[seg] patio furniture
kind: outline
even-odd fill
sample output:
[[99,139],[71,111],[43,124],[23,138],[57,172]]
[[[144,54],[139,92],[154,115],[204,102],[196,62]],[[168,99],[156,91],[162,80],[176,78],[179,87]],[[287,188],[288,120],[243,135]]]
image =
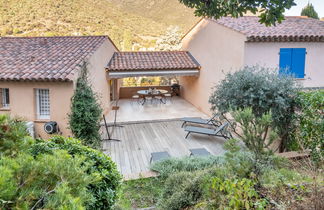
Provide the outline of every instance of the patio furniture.
[[143,101],[142,104],[142,105],[147,101],[151,101],[151,105],[152,104],[153,98],[152,96],[145,96]]
[[204,135],[215,136],[222,137],[226,139],[228,139],[230,138],[227,134],[226,130],[229,124],[228,123],[227,121],[220,126],[215,129],[205,128],[201,127],[189,126],[185,127],[185,131],[188,132],[186,136],[185,135],[185,139],[192,133],[202,134]]
[[154,96],[154,99],[161,103],[165,104],[165,101],[163,101],[163,97],[160,95],[156,96]]
[[[166,93],[168,93],[168,91],[167,90],[159,89],[152,89],[148,90],[141,90],[137,91],[138,94],[142,96],[143,96],[142,106],[143,105],[145,104],[147,100],[151,100],[154,95],[155,96],[160,96]],[[151,98],[147,98],[147,97],[151,97]]]
[[133,95],[132,98],[134,100],[131,101],[132,105],[134,101],[138,103],[140,103],[140,96],[138,95]]
[[198,148],[196,149],[189,149],[190,152],[190,156],[207,156],[211,155],[209,151],[208,151],[204,148]]
[[171,157],[170,154],[166,151],[162,151],[164,152],[155,152],[151,153],[150,163],[160,161],[167,159]]
[[183,123],[181,127],[183,127],[188,123],[198,124],[209,125],[219,126],[222,124],[214,119],[220,116],[220,114],[215,114],[210,118],[209,119],[195,118],[186,117],[179,119],[184,122]]
[[172,99],[172,94],[170,93],[165,93],[164,96],[165,100],[165,104],[167,100],[171,102],[172,102],[171,97]]

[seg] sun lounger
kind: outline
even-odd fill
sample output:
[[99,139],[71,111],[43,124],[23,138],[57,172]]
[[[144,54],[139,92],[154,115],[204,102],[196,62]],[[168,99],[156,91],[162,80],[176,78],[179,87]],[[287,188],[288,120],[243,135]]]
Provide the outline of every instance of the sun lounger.
[[220,126],[215,129],[206,128],[193,126],[187,126],[184,130],[188,132],[185,138],[187,138],[188,137],[190,133],[205,134],[203,135],[217,136],[222,137],[227,139],[231,138],[225,134],[224,130],[226,130],[228,126],[228,122],[225,122]]
[[212,125],[219,126],[217,122],[215,122],[215,118],[220,116],[218,115],[220,114],[215,114],[214,116],[209,119],[196,118],[190,117],[186,117],[179,119],[184,122],[183,123],[181,127],[183,127],[188,123],[201,124],[208,125]]
[[150,163],[159,161],[167,159],[171,157],[169,153],[165,151],[161,152],[155,152],[151,153]]

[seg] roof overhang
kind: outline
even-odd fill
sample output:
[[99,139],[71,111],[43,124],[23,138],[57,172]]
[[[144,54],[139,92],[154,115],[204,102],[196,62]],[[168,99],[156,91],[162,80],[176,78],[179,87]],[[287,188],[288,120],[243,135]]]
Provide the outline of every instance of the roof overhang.
[[197,69],[191,69],[175,70],[169,69],[171,70],[133,70],[129,71],[125,70],[121,71],[107,71],[109,78],[124,78],[131,77],[150,76],[198,76],[199,74],[199,70]]

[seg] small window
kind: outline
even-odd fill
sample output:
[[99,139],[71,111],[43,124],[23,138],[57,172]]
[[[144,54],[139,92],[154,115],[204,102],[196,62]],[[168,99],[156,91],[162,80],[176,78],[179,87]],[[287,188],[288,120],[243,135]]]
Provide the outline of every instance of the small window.
[[36,97],[37,115],[37,119],[50,119],[50,104],[49,89],[36,89]]
[[2,88],[0,89],[1,93],[0,92],[1,96],[1,104],[2,108],[9,108],[10,106],[9,90],[9,88]]
[[304,78],[305,76],[305,66],[306,52],[306,48],[281,48],[280,51],[280,58],[279,65],[280,69],[279,73],[282,74],[292,74],[297,78]]

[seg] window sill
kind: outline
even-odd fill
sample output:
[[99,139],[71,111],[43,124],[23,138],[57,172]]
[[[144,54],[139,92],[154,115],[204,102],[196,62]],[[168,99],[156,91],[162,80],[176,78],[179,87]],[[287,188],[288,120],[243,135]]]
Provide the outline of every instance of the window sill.
[[0,111],[10,111],[12,109],[8,108],[0,108]]

